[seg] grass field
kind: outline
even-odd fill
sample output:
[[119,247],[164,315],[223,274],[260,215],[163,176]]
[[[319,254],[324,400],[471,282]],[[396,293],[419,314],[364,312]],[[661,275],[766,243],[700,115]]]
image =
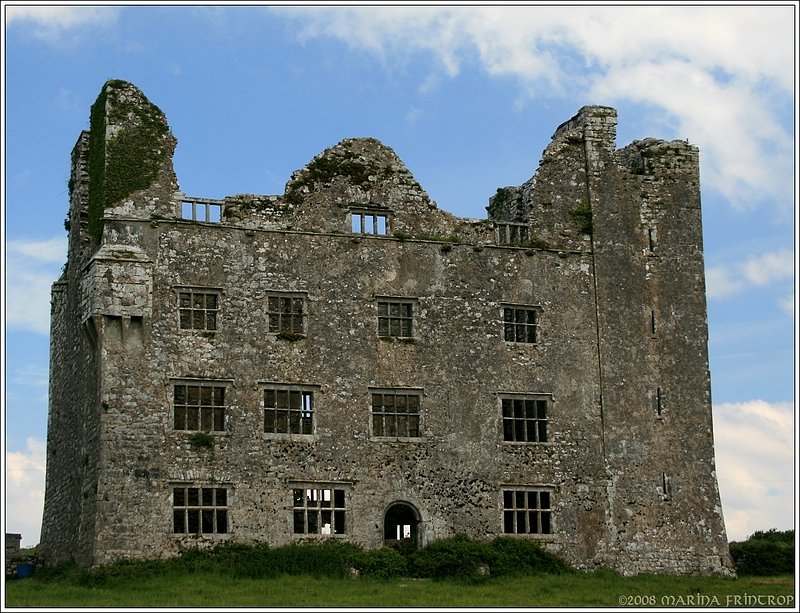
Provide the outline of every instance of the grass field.
[[794,576],[724,578],[659,576],[649,575],[626,578],[601,570],[593,574],[579,573],[498,578],[471,581],[398,578],[385,580],[373,578],[345,579],[295,575],[261,579],[236,578],[224,574],[203,572],[193,573],[171,572],[149,577],[112,577],[98,585],[83,585],[73,577],[42,579],[35,577],[5,582],[5,608],[30,607],[405,607],[584,607],[708,607],[757,608],[783,606],[796,608]]

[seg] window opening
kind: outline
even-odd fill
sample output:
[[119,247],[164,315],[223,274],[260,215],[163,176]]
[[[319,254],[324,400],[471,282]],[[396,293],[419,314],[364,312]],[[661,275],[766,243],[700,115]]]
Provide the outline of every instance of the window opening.
[[313,434],[313,391],[301,389],[279,388],[268,387],[264,391],[264,432],[271,433]]
[[227,488],[189,487],[173,487],[173,533],[190,534],[224,534],[228,533],[227,508]]
[[181,201],[181,219],[212,223],[217,223],[221,222],[222,210],[222,203],[205,200],[200,200],[189,199]]
[[657,386],[655,400],[656,408],[656,412],[657,416],[661,417],[663,410],[663,401],[661,388]]
[[296,488],[293,491],[293,528],[295,534],[317,534],[321,535],[346,534],[346,516],[345,489],[330,489]]
[[301,295],[272,293],[267,296],[268,329],[270,333],[305,334],[305,297]]
[[379,299],[377,304],[378,310],[378,335],[382,337],[404,337],[409,338],[413,336],[413,301],[397,299]]
[[189,329],[213,331],[217,329],[218,303],[218,293],[201,290],[187,289],[179,292],[179,321],[181,329]]
[[656,334],[656,315],[654,310],[651,310],[651,316],[650,329],[651,335],[655,336]]
[[530,241],[528,224],[510,223],[497,223],[498,237],[498,244],[522,244]]
[[504,441],[534,443],[543,443],[548,441],[547,428],[547,400],[542,398],[526,397],[505,397],[501,399],[503,423],[503,435]]
[[653,228],[648,228],[648,233],[649,249],[652,253],[653,252],[655,247],[655,236]]
[[662,473],[662,490],[663,500],[667,501],[671,500],[672,493],[671,490],[671,479],[666,473]]
[[391,505],[387,510],[384,517],[384,545],[388,547],[396,547],[410,543],[414,546],[418,545],[418,537],[419,515],[415,508],[407,503],[398,502]]
[[546,490],[503,490],[503,532],[507,534],[552,534],[551,512],[551,492]]
[[508,305],[503,307],[503,318],[504,340],[508,342],[538,343],[539,308],[535,307],[529,307]]
[[351,228],[353,233],[380,235],[388,235],[388,214],[384,212],[365,210],[359,210],[353,209],[351,212]]
[[225,419],[225,394],[226,388],[222,386],[206,384],[189,384],[175,383],[173,387],[174,430],[224,431]]
[[413,438],[420,436],[420,393],[414,392],[387,390],[374,390],[371,394],[372,434],[377,437],[390,437]]

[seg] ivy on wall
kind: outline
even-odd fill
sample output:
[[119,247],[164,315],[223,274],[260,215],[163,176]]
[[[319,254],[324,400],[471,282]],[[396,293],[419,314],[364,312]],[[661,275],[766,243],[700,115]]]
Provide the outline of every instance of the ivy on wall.
[[[89,164],[88,227],[90,235],[99,240],[101,234],[103,214],[106,208],[135,192],[149,187],[157,177],[164,163],[170,155],[171,147],[165,138],[169,133],[169,127],[161,111],[133,86],[125,81],[112,80],[105,83],[99,96],[91,108],[90,121]],[[119,128],[114,134],[106,138],[108,123]]]

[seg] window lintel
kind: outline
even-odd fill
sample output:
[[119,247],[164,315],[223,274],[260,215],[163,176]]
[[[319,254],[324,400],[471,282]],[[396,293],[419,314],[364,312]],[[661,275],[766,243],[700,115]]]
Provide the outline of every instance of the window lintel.
[[254,384],[258,387],[268,387],[280,389],[295,390],[319,390],[322,386],[318,384],[283,382],[267,380],[257,380]]
[[374,387],[370,386],[367,390],[371,393],[417,393],[420,395],[424,395],[424,388],[418,387],[394,387],[390,386],[386,387]]
[[169,380],[169,384],[180,384],[182,383],[195,385],[220,385],[225,386],[234,384],[235,379],[231,378],[214,378],[192,377],[171,377]]
[[286,485],[301,487],[308,489],[343,489],[352,487],[356,481],[351,480],[335,481],[321,481],[292,479],[286,479],[285,481]]
[[505,397],[534,398],[547,398],[551,400],[555,400],[553,394],[549,392],[529,392],[507,391],[498,391],[493,394],[499,398]]
[[520,303],[505,302],[501,302],[500,305],[501,308],[520,308],[536,310],[540,311],[544,309],[540,304]]
[[176,284],[171,287],[175,290],[192,290],[194,291],[211,293],[213,292],[220,293],[224,293],[224,288],[215,286],[191,285]]

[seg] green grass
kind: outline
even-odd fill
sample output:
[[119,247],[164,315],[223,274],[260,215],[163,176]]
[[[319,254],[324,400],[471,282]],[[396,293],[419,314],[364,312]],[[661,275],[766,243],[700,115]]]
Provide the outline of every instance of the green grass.
[[[735,606],[737,596],[739,609],[749,603],[744,598],[760,596],[762,606],[769,604],[767,598],[773,596],[773,603],[794,607],[794,577],[789,575],[774,577],[744,577],[737,579],[689,576],[685,577],[645,575],[627,578],[605,571],[590,574],[580,573],[493,578],[472,581],[399,578],[384,580],[373,578],[346,579],[298,575],[259,579],[237,578],[225,573],[207,572],[188,572],[176,570],[150,576],[114,576],[94,584],[83,581],[75,574],[46,578],[34,577],[6,582],[6,607],[362,607],[500,607],[583,606],[618,607],[622,602],[636,608],[653,601],[656,606]],[[757,601],[751,601],[749,607],[759,606]]]

